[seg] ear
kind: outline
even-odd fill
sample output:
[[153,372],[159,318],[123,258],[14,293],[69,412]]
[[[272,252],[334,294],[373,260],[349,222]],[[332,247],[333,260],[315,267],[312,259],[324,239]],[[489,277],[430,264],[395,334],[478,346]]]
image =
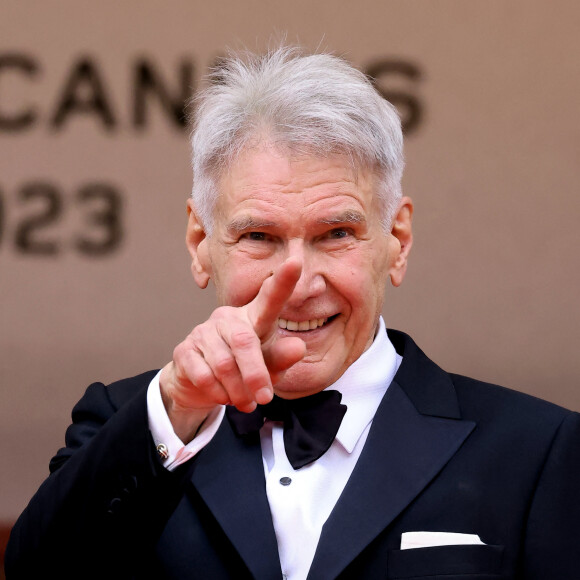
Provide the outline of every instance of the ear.
[[392,262],[389,271],[392,284],[397,287],[401,284],[406,273],[408,258],[413,241],[412,230],[413,202],[409,197],[403,197],[393,221],[391,233],[394,239]]
[[192,258],[191,269],[193,277],[197,285],[202,289],[206,288],[211,277],[211,261],[209,257],[208,244],[206,233],[202,224],[198,217],[192,200],[190,198],[187,203],[188,221],[186,236],[186,244],[189,252]]

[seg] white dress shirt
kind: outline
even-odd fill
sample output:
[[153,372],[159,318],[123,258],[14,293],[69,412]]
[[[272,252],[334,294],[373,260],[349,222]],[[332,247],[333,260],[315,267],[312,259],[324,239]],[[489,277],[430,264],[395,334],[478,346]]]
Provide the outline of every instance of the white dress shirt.
[[[280,560],[284,578],[291,580],[304,580],[308,574],[324,524],[343,491],[364,446],[375,413],[402,360],[387,337],[384,322],[381,316],[377,336],[369,349],[328,389],[337,390],[342,393],[342,402],[348,407],[335,439],[329,450],[318,460],[298,470],[292,468],[285,453],[282,423],[267,421],[260,431],[267,494],[277,539]],[[191,458],[211,440],[223,419],[225,408],[220,406],[212,412],[193,441],[185,446],[174,433],[162,402],[159,387],[159,374],[150,383],[147,396],[150,427],[155,444],[165,443],[169,454],[163,465],[170,470]]]

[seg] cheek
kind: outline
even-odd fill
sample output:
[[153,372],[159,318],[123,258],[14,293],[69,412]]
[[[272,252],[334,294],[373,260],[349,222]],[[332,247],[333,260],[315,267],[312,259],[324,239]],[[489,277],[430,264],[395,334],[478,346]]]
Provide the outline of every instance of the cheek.
[[373,258],[370,265],[372,272],[373,279],[378,286],[380,286],[381,294],[383,293],[389,278],[389,273],[392,261],[391,257],[392,253],[388,244],[385,244],[381,251],[374,254]]
[[219,306],[242,306],[248,303],[256,296],[265,277],[260,274],[260,263],[245,259],[217,241],[208,245],[208,256],[211,264],[212,280],[215,287],[217,302]]
[[216,291],[220,305],[235,306],[237,307],[246,305],[255,298],[259,291],[263,282],[267,276],[262,270],[253,264],[237,264],[234,261],[226,263],[220,271],[220,275],[215,277]]
[[382,299],[388,278],[388,268],[387,261],[382,256],[370,255],[362,255],[359,260],[354,260],[350,263],[348,268],[343,268],[340,282],[344,295],[350,297],[349,301],[366,311],[373,310],[376,302]]
[[358,336],[366,336],[368,332],[373,332],[376,319],[380,314],[383,306],[385,289],[388,279],[388,265],[384,255],[367,255],[355,264],[351,264],[351,268],[345,271],[346,283],[341,283],[342,294],[352,308],[350,329]]

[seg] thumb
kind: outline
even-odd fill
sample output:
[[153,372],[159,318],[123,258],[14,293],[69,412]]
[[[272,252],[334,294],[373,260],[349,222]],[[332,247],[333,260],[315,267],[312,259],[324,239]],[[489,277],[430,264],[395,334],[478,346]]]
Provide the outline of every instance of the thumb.
[[297,337],[285,337],[275,341],[263,350],[264,360],[271,375],[275,375],[285,371],[304,358],[306,354],[306,345],[303,340]]

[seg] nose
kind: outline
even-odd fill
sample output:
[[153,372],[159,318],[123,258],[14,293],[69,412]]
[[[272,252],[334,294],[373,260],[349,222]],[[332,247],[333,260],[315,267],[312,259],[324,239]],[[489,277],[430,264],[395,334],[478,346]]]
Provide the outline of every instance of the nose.
[[315,298],[323,294],[326,289],[326,280],[324,276],[322,268],[323,264],[320,256],[318,256],[315,250],[311,248],[301,240],[292,240],[288,245],[288,255],[285,257],[295,257],[302,263],[302,270],[301,275],[287,304],[293,307],[297,307],[310,299]]

